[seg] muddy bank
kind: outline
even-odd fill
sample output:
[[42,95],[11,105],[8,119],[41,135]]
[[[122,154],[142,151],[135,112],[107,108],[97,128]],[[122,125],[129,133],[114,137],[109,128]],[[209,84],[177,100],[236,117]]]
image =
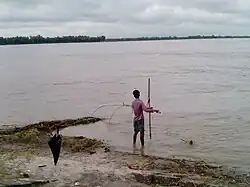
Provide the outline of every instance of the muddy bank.
[[107,152],[103,149],[98,149],[96,154],[77,153],[71,154],[64,152],[61,157],[57,166],[54,166],[50,154],[44,155],[34,155],[28,158],[23,156],[19,156],[9,161],[6,165],[7,168],[14,168],[18,171],[26,174],[29,178],[49,181],[44,186],[60,186],[64,187],[69,186],[120,186],[146,186],[175,186],[190,187],[227,186],[231,187],[242,186],[248,186],[243,180],[232,177],[223,172],[223,170],[220,166],[210,165],[206,163],[184,160],[160,158],[115,152],[113,151]]
[[47,143],[53,132],[57,127],[62,128],[76,125],[93,123],[102,120],[100,119],[87,117],[74,120],[68,120],[44,122],[29,125],[22,128],[15,128],[0,131],[0,186],[13,186],[18,184],[22,184],[28,186],[60,186],[64,187],[73,186],[140,186],[174,186],[193,187],[224,186],[234,187],[237,186],[248,186],[249,176],[241,174],[239,175],[235,172],[229,172],[225,167],[207,163],[204,161],[154,157],[143,154],[143,150],[137,150],[133,153],[123,153],[117,152],[108,147],[102,141],[81,137],[63,137],[62,151],[57,167],[54,166],[52,156]]

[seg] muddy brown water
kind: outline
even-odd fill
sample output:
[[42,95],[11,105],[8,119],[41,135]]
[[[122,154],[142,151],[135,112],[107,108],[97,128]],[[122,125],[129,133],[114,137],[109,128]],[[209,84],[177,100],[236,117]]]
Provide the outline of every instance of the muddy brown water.
[[[92,110],[103,104],[130,104],[132,100],[132,89],[137,88],[142,91],[142,99],[146,100],[147,86],[147,77],[151,77],[152,97],[152,105],[162,111],[161,115],[153,114],[152,128],[153,138],[150,142],[147,135],[146,152],[163,156],[175,155],[182,156],[204,158],[224,164],[237,166],[245,170],[250,170],[250,146],[249,142],[250,132],[250,50],[250,40],[192,40],[188,41],[166,41],[82,44],[62,44],[15,46],[0,46],[0,54],[1,58],[0,65],[0,125],[13,124],[21,125],[42,120],[73,118],[89,115]],[[100,122],[94,125],[65,129],[64,134],[91,136],[105,139],[117,149],[131,151],[132,117],[131,108],[122,107],[113,117],[110,124],[104,122]],[[101,117],[109,117],[117,107],[111,106],[99,110],[94,114]],[[195,145],[191,147],[183,143],[180,138],[195,140]]]

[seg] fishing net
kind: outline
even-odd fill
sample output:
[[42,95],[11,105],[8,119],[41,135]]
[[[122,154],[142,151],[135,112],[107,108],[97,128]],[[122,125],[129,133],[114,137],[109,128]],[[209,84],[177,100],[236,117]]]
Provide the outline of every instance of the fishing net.
[[[130,119],[131,117],[132,110],[130,105],[123,103],[117,103],[113,104],[106,104],[100,105],[91,112],[89,114],[90,116],[105,119],[105,123],[106,122],[109,124],[114,124],[119,121],[120,123],[121,121],[121,119]],[[117,118],[117,120],[115,123],[115,119]]]

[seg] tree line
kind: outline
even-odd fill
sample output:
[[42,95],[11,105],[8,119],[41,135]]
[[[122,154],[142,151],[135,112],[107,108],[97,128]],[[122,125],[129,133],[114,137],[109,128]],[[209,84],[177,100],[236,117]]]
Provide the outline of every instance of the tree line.
[[0,45],[8,45],[35,44],[40,44],[59,43],[72,43],[91,42],[104,42],[106,38],[105,36],[100,36],[94,37],[78,35],[80,36],[66,36],[58,37],[60,36],[54,37],[44,37],[40,35],[36,35],[38,36],[26,36],[6,37],[0,37]]
[[6,37],[0,37],[0,45],[12,45],[33,44],[39,44],[60,43],[77,43],[98,42],[103,42],[134,41],[140,41],[161,40],[176,40],[197,39],[216,39],[237,38],[250,38],[250,36],[217,36],[213,35],[209,36],[200,35],[192,36],[187,36],[179,37],[175,36],[159,37],[147,37],[127,38],[108,38],[108,39],[104,36],[100,36],[94,37],[78,35],[80,36],[66,36],[48,37],[44,37],[40,35],[36,35],[38,36],[26,36]]
[[157,37],[147,37],[129,38],[120,38],[106,39],[106,41],[114,42],[117,41],[142,41],[159,40],[179,40],[202,39],[222,39],[239,38],[250,38],[250,36],[218,36],[212,35],[208,36],[200,35],[197,35],[193,36],[181,36],[179,37],[175,36]]

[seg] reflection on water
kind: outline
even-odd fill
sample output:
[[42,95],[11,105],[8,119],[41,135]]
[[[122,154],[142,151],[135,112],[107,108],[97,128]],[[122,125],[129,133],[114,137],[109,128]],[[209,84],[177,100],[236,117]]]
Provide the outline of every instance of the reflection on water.
[[[171,41],[137,42],[87,44],[65,44],[14,46],[5,46],[0,48],[1,63],[0,68],[0,124],[25,124],[41,120],[72,118],[87,115],[100,105],[114,103],[132,103],[132,90],[137,87],[142,93],[142,97],[146,102],[147,86],[147,77],[151,77],[152,97],[152,105],[163,111],[161,115],[153,114],[152,140],[146,139],[145,154],[150,153],[162,156],[173,155],[205,158],[225,164],[234,165],[249,169],[250,163],[249,159],[250,149],[249,139],[250,133],[250,118],[249,114],[250,108],[250,65],[249,54],[250,44],[248,40],[195,40],[191,41]],[[102,123],[81,127],[68,128],[63,133],[97,137],[104,139],[121,150],[133,151],[131,146],[132,138],[132,109],[122,107],[112,118],[111,123]],[[109,117],[117,109],[113,106],[98,109],[97,116]],[[195,146],[189,146],[181,141],[181,138],[195,141]]]

